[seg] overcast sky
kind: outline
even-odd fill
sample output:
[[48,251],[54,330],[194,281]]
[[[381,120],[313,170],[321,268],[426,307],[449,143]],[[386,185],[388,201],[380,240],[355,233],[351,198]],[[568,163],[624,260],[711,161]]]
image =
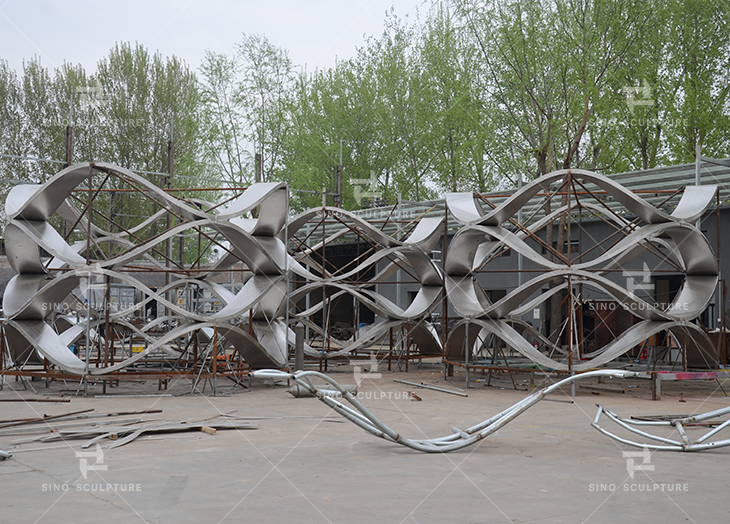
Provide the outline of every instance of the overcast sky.
[[364,43],[364,35],[381,35],[386,11],[393,6],[398,17],[414,20],[417,10],[426,11],[423,0],[241,0],[132,0],[110,1],[66,0],[62,1],[0,0],[0,59],[6,59],[12,68],[21,71],[23,59],[40,56],[43,65],[51,69],[67,62],[82,64],[87,72],[95,71],[97,62],[107,54],[117,41],[139,42],[151,50],[167,55],[175,54],[197,70],[206,49],[221,53],[232,53],[243,32],[265,34],[273,44],[287,49],[295,65],[307,65],[308,70],[334,66],[336,56],[340,59],[353,57],[357,47]]

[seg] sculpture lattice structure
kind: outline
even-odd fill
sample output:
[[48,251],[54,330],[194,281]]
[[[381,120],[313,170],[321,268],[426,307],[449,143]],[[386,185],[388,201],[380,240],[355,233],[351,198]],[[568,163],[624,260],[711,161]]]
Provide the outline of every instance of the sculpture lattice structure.
[[[582,371],[608,363],[657,332],[668,331],[685,345],[691,362],[705,366],[714,364],[714,349],[706,334],[691,322],[707,307],[718,281],[717,265],[709,243],[695,224],[713,201],[715,186],[688,187],[671,215],[654,207],[606,177],[584,170],[559,171],[532,181],[494,209],[484,212],[471,193],[447,195],[447,206],[462,227],[450,241],[443,272],[429,256],[444,234],[444,218],[421,217],[401,241],[352,213],[336,208],[315,208],[288,220],[288,187],[282,183],[255,184],[223,205],[196,199],[178,199],[127,169],[104,163],[82,163],[63,170],[42,185],[20,185],[12,189],[6,202],[5,250],[16,274],[8,284],[4,296],[4,329],[10,361],[17,368],[44,360],[73,375],[103,375],[122,371],[155,354],[177,362],[199,342],[224,337],[249,368],[286,368],[294,336],[286,320],[302,320],[328,341],[320,349],[305,344],[305,353],[318,358],[333,358],[350,354],[386,337],[392,329],[406,326],[422,355],[467,360],[489,336],[496,337],[535,362],[552,369]],[[559,291],[572,295],[575,285],[591,286],[609,295],[643,319],[608,345],[582,354],[572,363],[573,350],[556,345],[520,318]],[[628,233],[592,261],[556,256],[557,262],[542,256],[527,242],[537,238],[536,232],[564,216],[587,212],[604,216]],[[674,301],[664,309],[643,299],[606,277],[653,244],[663,244],[682,271],[685,282]],[[509,221],[540,191],[556,193],[561,186],[592,183],[624,206],[631,216],[608,212],[599,204],[574,199],[528,226]],[[93,200],[111,178],[160,209],[132,227],[103,229],[88,216],[101,216],[109,225],[116,222],[93,208]],[[358,338],[332,347],[330,333],[308,320],[334,299],[348,295],[384,320],[360,331]],[[476,277],[483,265],[508,248],[543,270],[499,300],[491,303]],[[174,260],[159,247],[189,231],[221,247],[225,254],[214,262]],[[349,268],[329,268],[315,254],[348,232],[369,247]],[[90,289],[115,282],[135,289],[139,299],[126,307],[96,311],[86,304]],[[400,270],[407,271],[419,287],[410,305],[404,309],[373,289]],[[442,289],[463,319],[450,332],[446,346],[427,318],[443,302]],[[197,303],[171,300],[171,293],[208,292],[224,305],[218,312],[206,313]],[[308,246],[304,226],[331,218],[343,226],[333,233],[321,232],[321,241]],[[236,266],[243,276],[241,289],[235,293],[216,282],[215,276]],[[164,307],[168,315],[142,327],[131,319],[154,303]],[[68,350],[83,338],[97,341],[94,364]],[[141,270],[169,274],[165,285],[156,291],[134,275]],[[124,355],[125,339],[144,340],[144,350]],[[297,311],[296,304],[316,292],[329,297]],[[56,215],[72,226],[64,238],[50,223]],[[173,328],[153,337],[152,330],[166,321]],[[544,345],[541,352],[522,335],[527,333]],[[302,285],[290,290],[289,274],[296,275]],[[153,229],[165,218],[169,227],[160,233]],[[556,279],[561,281],[540,296],[539,292]],[[374,277],[363,280],[361,275],[374,268]],[[40,247],[50,256],[42,259]],[[115,339],[123,342],[119,352]]]
[[[4,327],[10,361],[17,368],[45,360],[67,373],[78,375],[104,375],[121,371],[148,357],[159,356],[176,362],[190,352],[191,343],[221,337],[233,346],[235,354],[250,368],[286,367],[293,334],[286,324],[287,306],[316,290],[336,288],[335,296],[348,293],[386,320],[344,347],[327,353],[307,345],[304,350],[312,356],[330,358],[343,355],[381,339],[390,329],[415,321],[412,337],[420,342],[425,354],[441,356],[441,342],[430,324],[421,320],[434,308],[441,294],[443,276],[428,254],[442,232],[443,219],[423,219],[403,241],[388,236],[355,215],[334,207],[311,210],[288,221],[288,190],[285,183],[257,183],[223,206],[199,200],[185,200],[172,196],[126,168],[103,163],[83,163],[66,168],[42,185],[20,185],[12,189],[6,202],[7,223],[5,236],[9,263],[18,274],[8,283],[4,297]],[[300,244],[288,253],[288,231],[295,232],[317,215],[335,214],[340,222],[349,221],[352,229],[373,246],[374,253],[348,272],[327,270],[311,256],[319,247]],[[161,210],[130,228],[111,233],[88,219],[89,211],[115,225],[114,221],[89,205],[111,177],[134,191],[137,198],[151,200]],[[221,247],[226,253],[213,264],[201,265],[201,255],[191,264],[164,254],[166,242],[191,230]],[[370,288],[402,267],[410,268],[423,287],[410,307],[403,310]],[[111,308],[107,297],[101,311],[90,308],[90,290],[114,282],[133,288],[139,299],[125,307]],[[188,292],[205,290],[225,305],[220,310],[209,314],[192,304],[170,299],[170,293]],[[214,276],[235,266],[244,283],[237,294],[216,282]],[[169,314],[142,327],[132,321],[154,303],[164,307]],[[164,287],[154,290],[134,275],[141,271],[165,273],[172,276]],[[382,261],[391,261],[385,269],[365,283],[352,278]],[[78,342],[97,347],[90,367],[88,355],[76,355],[68,350]],[[49,222],[55,214],[72,227],[64,239]],[[288,271],[310,283],[288,294]],[[128,339],[144,344],[143,350],[125,356],[123,343]],[[291,318],[306,320],[322,306],[321,302],[300,313],[292,312]],[[171,227],[160,233],[141,235],[166,218]],[[165,323],[174,329],[153,336],[154,328]],[[72,232],[84,238],[69,243]],[[187,340],[184,351],[180,349],[179,340]],[[40,248],[51,256],[43,261]],[[121,353],[112,333],[122,342]],[[101,183],[94,184],[93,177],[104,177]],[[257,218],[241,218],[255,213]]]
[[[688,186],[671,215],[656,208],[610,179],[589,171],[576,169],[559,171],[540,177],[516,192],[495,209],[485,213],[471,193],[449,194],[446,199],[450,211],[462,226],[451,241],[445,268],[445,288],[451,302],[463,318],[451,332],[445,348],[446,359],[463,359],[467,350],[471,355],[491,334],[536,363],[557,370],[583,371],[607,364],[656,333],[667,331],[685,348],[690,366],[713,367],[715,363],[715,348],[706,333],[691,321],[699,316],[709,304],[718,282],[717,262],[708,240],[695,224],[712,203],[717,186]],[[591,287],[609,296],[641,320],[605,346],[575,355],[581,335],[574,326],[568,338],[567,349],[556,344],[522,320],[523,316],[561,291],[571,299],[569,309],[584,298],[574,291],[579,285]],[[586,260],[581,253],[571,260],[569,253],[557,253],[551,259],[544,257],[533,248],[540,243],[535,233],[563,217],[586,212],[614,222],[617,230],[625,235],[591,260]],[[672,261],[675,268],[682,273],[684,283],[672,302],[663,307],[640,297],[607,277],[610,272],[620,270],[630,261],[650,249],[653,244],[663,246],[668,254],[660,256],[660,262]],[[509,248],[542,270],[537,276],[518,286],[503,298],[492,303],[477,280],[478,271],[498,253]],[[567,203],[526,227],[513,221],[516,213],[541,191],[553,195],[561,191],[571,196]],[[584,189],[589,182],[625,208],[625,214],[617,213],[600,201],[586,197],[597,192]],[[540,351],[526,340],[522,333],[530,334],[545,350]],[[581,202],[574,188],[581,185],[585,197]],[[552,282],[545,293],[532,298]],[[512,220],[512,230],[504,227]],[[538,240],[531,246],[525,240]]]

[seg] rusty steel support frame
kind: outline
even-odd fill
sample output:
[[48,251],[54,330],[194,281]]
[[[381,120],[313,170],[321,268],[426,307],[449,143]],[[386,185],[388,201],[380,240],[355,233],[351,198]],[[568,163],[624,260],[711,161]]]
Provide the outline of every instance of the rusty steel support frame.
[[[144,198],[154,202],[176,217],[181,224],[186,224],[185,220],[166,203],[161,201],[149,187],[144,187],[112,166],[101,164],[88,164],[87,188],[74,188],[68,195],[69,199],[81,203],[83,210],[70,220],[64,220],[64,241],[70,241],[71,232],[79,226],[86,236],[85,243],[86,247],[85,260],[87,266],[92,266],[93,256],[100,256],[102,265],[109,260],[106,251],[97,240],[98,236],[93,232],[95,217],[103,219],[118,231],[117,235],[142,242],[141,238],[106,215],[95,206],[95,200],[101,193],[123,191],[135,192]],[[91,382],[98,381],[92,375],[103,368],[117,364],[116,353],[122,351],[120,361],[124,360],[126,337],[117,336],[116,320],[110,319],[110,294],[112,278],[107,271],[104,289],[101,296],[105,303],[102,313],[102,325],[95,321],[93,326],[104,329],[104,338],[98,333],[90,332],[83,350],[88,356],[82,373],[70,372],[43,358],[43,374],[51,379],[62,377],[86,378]],[[6,365],[6,348],[3,346],[0,375],[19,376],[37,376],[40,370],[31,366],[23,366],[19,369]],[[200,257],[188,268],[183,268],[181,264],[176,264],[177,268],[186,270],[182,273],[189,276],[230,270],[221,270],[214,267],[201,268]],[[181,273],[173,268],[142,267],[131,264],[126,273],[163,273],[168,276],[171,272]],[[199,237],[209,238],[210,245],[217,244],[240,263],[244,259],[191,222],[191,229],[197,230]],[[44,271],[61,278],[74,272],[72,267],[49,267],[53,256],[44,264]],[[175,361],[161,361],[168,367],[166,375],[186,376],[184,361],[182,368],[176,367]],[[104,187],[109,178],[116,178],[131,185],[132,189],[116,189]],[[106,375],[111,385],[126,377],[132,378],[135,373],[121,373],[111,372]],[[92,181],[95,171],[103,176],[103,181],[94,187]],[[133,339],[139,336],[129,331],[129,350],[132,357]],[[122,250],[116,257],[125,255],[136,247],[132,246]],[[226,191],[230,188],[202,188],[207,191]],[[227,369],[213,374],[225,376],[233,374]],[[74,195],[81,191],[87,197],[83,202]],[[195,339],[195,353],[197,353],[197,332],[193,331],[191,340]],[[164,193],[171,193],[180,190],[166,187]],[[144,241],[151,243],[165,232]],[[91,324],[91,315],[86,311],[87,323]],[[168,264],[175,261],[163,255]],[[247,373],[248,367],[242,368],[238,372]],[[154,359],[146,358],[142,361],[153,363]],[[196,359],[192,364],[197,371],[198,363]],[[116,345],[115,340],[122,344],[121,349]],[[67,227],[72,221],[73,225],[69,231]],[[102,380],[105,389],[108,380]],[[4,331],[7,320],[1,327]],[[238,198],[240,193],[230,198]]]
[[[323,340],[322,350],[316,357],[321,371],[327,370],[328,360],[335,359],[359,359],[357,351],[345,354],[334,348],[332,331],[333,327],[332,315],[343,298],[342,293],[335,297],[332,292],[332,286],[327,284],[330,280],[335,281],[350,270],[355,272],[354,276],[347,279],[348,284],[357,287],[367,286],[369,282],[361,278],[361,264],[370,257],[375,255],[382,246],[364,231],[361,226],[352,223],[340,209],[323,207],[319,209],[319,214],[309,221],[306,228],[300,224],[299,231],[305,231],[306,236],[302,237],[295,232],[290,235],[293,257],[300,253],[316,254],[316,259],[309,256],[308,264],[320,272],[324,279],[323,284],[322,330]],[[336,226],[337,238],[347,234],[357,245],[357,256],[348,262],[335,267],[328,258],[327,253],[330,243],[328,226]],[[389,280],[378,284],[396,285],[418,282],[418,275],[398,258],[389,254],[379,260],[394,265],[413,280]],[[421,354],[411,350],[411,337],[408,328],[402,336],[406,347],[402,347],[397,358],[404,362],[407,369],[410,360],[423,358]],[[403,233],[409,235],[417,224],[418,217],[402,226],[401,222],[392,220],[393,209],[391,215],[382,221],[381,231],[389,223],[402,227]],[[390,366],[394,358],[394,338],[386,337],[389,341],[386,356]],[[310,279],[292,280],[294,284],[312,284]],[[318,237],[321,232],[321,241],[309,247],[310,240]],[[353,309],[353,319],[356,314],[355,310],[361,303],[353,296],[353,301],[358,303]],[[353,324],[353,333],[357,333],[358,325],[354,319]],[[305,358],[313,358],[311,348]],[[373,225],[378,221],[369,221]],[[363,251],[360,246],[366,246]]]
[[[195,278],[199,275],[212,274],[231,270],[202,266],[202,239],[207,238],[206,250],[213,245],[219,246],[226,256],[230,256],[239,263],[245,263],[245,259],[235,250],[207,232],[193,219],[183,217],[180,208],[188,204],[174,204],[164,195],[181,191],[168,185],[161,189],[152,187],[145,181],[128,171],[107,164],[88,163],[87,188],[71,188],[68,195],[68,202],[81,204],[80,208],[71,219],[65,214],[63,241],[70,242],[74,231],[81,228],[85,234],[85,263],[93,273],[100,262],[105,268],[113,260],[121,259],[134,253],[139,243],[146,243],[150,254],[157,255],[164,263],[165,267],[146,266],[135,263],[131,259],[122,266],[115,267],[131,277],[136,273],[157,273],[165,275],[166,282],[170,282],[170,276],[175,273],[179,277]],[[101,295],[105,305],[101,313],[102,324],[92,320],[91,310],[86,312],[88,338],[82,349],[87,356],[85,367],[72,370],[65,368],[61,362],[50,362],[44,358],[44,374],[51,379],[71,376],[83,378],[94,384],[103,375],[102,383],[112,385],[128,376],[140,374],[131,372],[103,371],[108,367],[116,369],[128,359],[136,355],[133,346],[142,342],[149,348],[153,341],[140,331],[132,331],[123,326],[118,326],[118,317],[110,315],[111,286],[116,277],[114,272],[99,273],[98,278],[104,277],[104,290]],[[382,247],[356,227],[350,224],[339,215],[333,215],[326,209],[320,224],[324,228],[322,252],[322,274],[328,277],[337,277],[347,272],[350,266],[366,259]],[[137,227],[130,229],[95,205],[98,196],[107,193],[114,194],[124,192],[133,193],[150,202],[165,213],[170,227],[147,238],[137,233]],[[365,242],[369,247],[349,264],[339,268],[332,267],[325,253],[327,246],[326,226],[331,219],[339,227],[345,227],[355,234],[359,244]],[[181,376],[206,377],[203,364],[199,362],[198,340],[199,330],[186,332],[188,342],[181,354],[187,354],[192,343],[192,362],[177,358],[170,369],[170,360],[161,360],[148,357],[140,358],[140,362],[157,363],[166,363],[166,373]],[[174,261],[171,251],[173,237],[169,234],[174,219],[178,229],[186,227],[197,234],[199,250],[196,260],[190,265],[186,264],[181,254]],[[129,245],[111,243],[109,248],[102,246],[100,240],[107,233],[97,234],[98,228],[93,222],[103,221],[116,231],[115,235],[137,242]],[[49,266],[59,255],[54,252],[52,257],[44,263],[44,270],[61,280],[71,277],[75,270],[67,264]],[[21,375],[26,373],[33,377],[40,371],[30,366],[17,370],[3,366],[0,373],[7,375]],[[397,265],[417,283],[418,277],[398,258],[390,254],[382,259]],[[400,357],[407,360],[421,356],[411,352],[411,338],[408,332],[404,337],[408,347]],[[240,196],[240,192],[212,206],[205,206],[208,213],[229,202],[233,204]],[[214,357],[211,364],[213,376],[231,374],[218,365],[214,348]],[[306,239],[300,241],[293,235],[286,233],[284,244],[305,247]],[[248,312],[249,323],[248,332],[249,337],[255,337],[253,326],[256,321],[253,315],[254,309],[250,308]],[[108,187],[107,182],[114,178],[129,187]],[[359,285],[367,284],[361,279],[359,269],[353,283]],[[230,188],[200,188],[205,191],[230,191]],[[93,175],[99,173],[103,179],[101,183],[93,184]],[[156,245],[163,241],[167,247],[161,251]],[[166,285],[164,292],[168,297],[171,292],[170,286]],[[78,169],[78,165],[72,166],[61,174]],[[214,326],[214,340],[218,339],[218,327]],[[161,303],[169,310],[170,299]],[[328,321],[327,332],[331,334],[332,323]],[[129,355],[125,356],[127,340],[129,345]],[[103,338],[98,331],[101,327],[105,331]],[[331,338],[327,337],[327,347],[331,347]],[[415,219],[409,226],[413,230],[416,225]],[[80,192],[85,196],[84,200],[76,196]],[[383,220],[383,227],[393,220]],[[341,296],[334,298],[334,308]],[[150,299],[160,299],[155,295],[148,295]],[[169,183],[172,174],[171,169],[167,179]],[[3,365],[7,355],[3,351]],[[237,371],[249,372],[248,368]],[[392,346],[388,352],[393,355]],[[123,335],[116,331],[123,330]]]

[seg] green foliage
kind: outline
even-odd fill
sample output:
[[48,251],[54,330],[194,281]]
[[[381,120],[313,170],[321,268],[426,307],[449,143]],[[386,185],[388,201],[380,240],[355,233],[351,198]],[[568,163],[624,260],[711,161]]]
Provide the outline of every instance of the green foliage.
[[[117,164],[137,172],[158,186],[166,187],[166,177],[142,171],[168,171],[167,144],[174,125],[175,145],[175,175],[171,182],[174,186],[196,188],[212,185],[210,172],[200,160],[200,141],[198,136],[200,96],[195,74],[176,57],[164,58],[160,54],[150,55],[144,47],[120,43],[101,61],[95,74],[87,74],[81,66],[66,64],[52,72],[42,66],[38,58],[26,63],[20,79],[0,60],[0,153],[59,160],[66,159],[66,127],[73,124],[74,161],[102,161]],[[157,204],[146,198],[133,197],[131,193],[101,192],[94,200],[94,223],[105,230],[116,231],[139,224],[159,209]],[[9,182],[42,183],[62,168],[61,164],[0,158],[0,169],[7,182],[1,186],[5,195],[13,185]],[[118,179],[110,176],[103,185],[105,189],[130,188]],[[156,235],[160,225],[155,224],[138,234],[142,237]],[[85,209],[84,195],[71,202],[80,210]],[[182,193],[186,197],[199,196],[197,191]],[[105,177],[99,175],[93,184],[100,184]],[[102,251],[111,252],[111,246],[101,246]],[[54,224],[62,229],[62,223]]]
[[244,186],[257,180],[255,164],[255,154],[261,154],[260,181],[276,180],[282,168],[281,162],[286,135],[290,129],[289,121],[295,82],[292,63],[286,51],[271,44],[265,36],[255,35],[245,35],[232,56],[207,52],[200,69],[202,76],[202,115],[205,158],[215,169],[219,169],[225,182],[233,186]]
[[[583,167],[610,173],[692,161],[697,142],[708,156],[727,157],[730,103],[730,4],[722,0],[645,0],[434,0],[423,17],[409,22],[387,12],[383,34],[369,37],[354,57],[324,70],[296,70],[286,51],[260,35],[245,35],[229,55],[207,52],[197,75],[176,57],[165,58],[138,45],[117,44],[91,74],[70,63],[50,72],[36,59],[26,62],[19,76],[0,60],[0,151],[5,154],[65,159],[65,127],[73,119],[75,159],[110,161],[138,171],[167,171],[167,142],[174,131],[176,187],[245,186],[258,180],[290,182],[294,210],[320,205],[322,188],[334,192],[336,165],[344,165],[343,206],[350,209],[363,206],[362,193],[374,193],[393,205],[400,194],[406,200],[427,200],[451,191],[487,191],[563,167]],[[2,178],[42,182],[58,170],[59,165],[0,158]],[[122,223],[127,215],[150,215],[154,204],[133,202],[123,196],[107,198],[106,209]],[[148,175],[155,184],[165,185],[164,177]],[[260,172],[257,176],[255,155],[261,155]]]

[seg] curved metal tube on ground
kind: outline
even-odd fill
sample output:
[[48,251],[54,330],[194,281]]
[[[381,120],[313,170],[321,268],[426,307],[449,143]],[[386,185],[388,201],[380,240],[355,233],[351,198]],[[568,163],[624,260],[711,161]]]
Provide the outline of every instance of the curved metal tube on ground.
[[[689,452],[700,451],[730,446],[730,439],[708,442],[709,439],[730,426],[730,419],[723,421],[693,442],[689,438],[684,428],[689,425],[699,423],[730,414],[730,407],[688,417],[678,417],[666,416],[659,420],[637,420],[622,418],[609,410],[597,403],[598,411],[591,425],[600,432],[616,441],[632,446],[644,449]],[[637,442],[617,435],[599,426],[600,417],[604,414],[618,425],[635,434],[655,442],[659,442],[663,444],[654,444],[650,442]],[[679,436],[679,440],[658,436],[639,429],[637,426],[644,427],[661,427],[674,428]]]
[[[396,443],[418,451],[433,453],[444,453],[459,450],[472,445],[488,437],[502,428],[541,400],[547,395],[575,381],[597,376],[623,378],[638,377],[640,373],[617,370],[598,370],[570,376],[536,392],[498,414],[467,429],[453,428],[452,433],[442,437],[430,439],[409,439],[392,429],[378,418],[358,400],[356,396],[329,376],[313,371],[302,371],[291,373],[274,370],[260,370],[251,373],[254,378],[289,380],[308,391],[326,405],[369,433],[390,442]],[[339,391],[340,395],[336,398],[322,393],[322,389],[315,386],[311,379],[320,379],[330,385],[332,389]],[[338,399],[345,399],[354,409],[347,406]]]

